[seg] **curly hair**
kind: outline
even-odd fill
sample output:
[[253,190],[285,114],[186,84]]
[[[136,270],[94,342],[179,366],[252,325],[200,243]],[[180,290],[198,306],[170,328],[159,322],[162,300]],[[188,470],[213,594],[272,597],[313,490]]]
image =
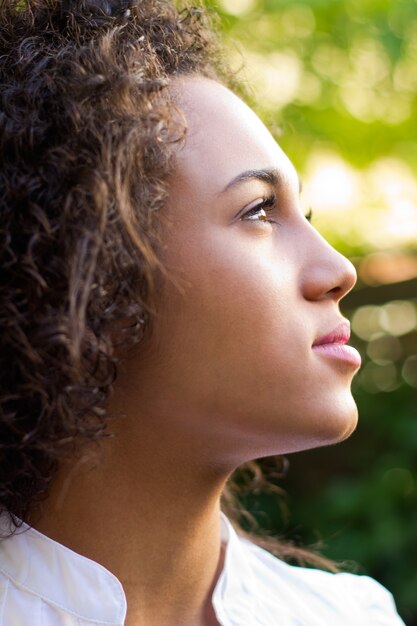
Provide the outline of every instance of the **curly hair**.
[[157,234],[152,214],[164,205],[171,148],[185,133],[172,113],[167,88],[171,76],[195,72],[213,76],[213,36],[204,23],[203,13],[197,9],[180,12],[169,3],[156,0],[130,3],[101,0],[62,2],[56,0],[2,1],[0,17],[0,155],[1,249],[0,308],[1,349],[0,436],[1,471],[0,507],[24,519],[32,506],[45,495],[59,458],[74,443],[103,437],[106,429],[106,402],[118,368],[109,332],[110,321],[128,318],[131,324],[124,334],[131,343],[140,340],[144,318],[151,318],[155,270],[161,269],[156,252]]
[[[196,73],[233,84],[205,12],[198,8],[178,8],[162,0],[0,0],[0,240],[1,262],[0,287],[1,378],[0,389],[0,513],[8,513],[17,525],[46,497],[61,458],[85,443],[108,437],[106,404],[117,374],[114,336],[109,332],[113,323],[129,320],[117,333],[120,345],[136,345],[151,326],[156,282],[164,270],[158,258],[158,231],[154,213],[164,207],[174,146],[184,139],[186,129],[167,90],[174,76]],[[328,563],[303,550],[266,540],[262,543],[283,557],[300,557],[322,566]],[[242,512],[234,496],[233,479],[225,491],[222,504],[237,525]],[[259,485],[263,476],[255,462],[246,467]]]

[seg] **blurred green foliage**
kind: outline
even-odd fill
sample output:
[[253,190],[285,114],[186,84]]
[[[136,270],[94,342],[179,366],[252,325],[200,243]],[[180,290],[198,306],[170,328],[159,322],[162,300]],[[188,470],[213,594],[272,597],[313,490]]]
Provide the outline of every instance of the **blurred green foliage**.
[[413,0],[207,0],[208,6],[219,16],[231,62],[248,84],[250,104],[268,124],[304,179],[305,202],[313,204],[313,223],[333,245],[350,257],[357,267],[359,278],[356,290],[341,302],[342,313],[352,321],[352,341],[363,355],[363,366],[353,381],[353,389],[361,418],[356,432],[349,440],[337,446],[291,455],[288,478],[280,482],[288,494],[285,500],[269,495],[251,496],[246,502],[263,526],[305,544],[321,542],[323,553],[379,580],[393,592],[398,608],[408,626],[417,626],[417,182],[415,176],[417,161],[417,2]]
[[417,164],[416,126],[417,100],[416,96],[417,80],[417,6],[415,0],[312,0],[301,2],[289,0],[221,0],[208,3],[220,17],[231,53],[250,65],[257,59],[256,70],[263,66],[255,81],[254,90],[270,77],[277,79],[275,84],[254,92],[254,104],[261,113],[276,116],[283,127],[282,145],[297,167],[301,169],[317,143],[323,141],[332,146],[350,162],[363,167],[386,152],[398,156],[412,166]]

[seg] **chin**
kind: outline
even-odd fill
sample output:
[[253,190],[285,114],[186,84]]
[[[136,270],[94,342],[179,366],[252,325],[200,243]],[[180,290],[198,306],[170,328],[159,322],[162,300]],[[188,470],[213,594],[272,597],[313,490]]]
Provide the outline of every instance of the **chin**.
[[327,433],[323,433],[325,439],[327,440],[323,445],[341,442],[348,438],[356,429],[358,422],[358,408],[351,395],[350,395],[346,402],[345,402],[340,406],[335,406],[332,414],[329,414],[329,419],[326,425],[328,429]]

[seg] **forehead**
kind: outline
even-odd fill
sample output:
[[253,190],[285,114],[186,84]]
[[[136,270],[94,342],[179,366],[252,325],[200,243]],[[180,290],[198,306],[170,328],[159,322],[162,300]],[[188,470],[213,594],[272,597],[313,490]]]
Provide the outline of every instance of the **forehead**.
[[215,81],[200,77],[179,78],[174,88],[176,101],[186,117],[187,127],[186,139],[177,156],[177,174],[186,179],[187,184],[212,186],[213,190],[221,191],[232,179],[243,171],[270,168],[278,169],[282,178],[298,189],[298,178],[293,166],[261,120],[245,103],[228,89]]

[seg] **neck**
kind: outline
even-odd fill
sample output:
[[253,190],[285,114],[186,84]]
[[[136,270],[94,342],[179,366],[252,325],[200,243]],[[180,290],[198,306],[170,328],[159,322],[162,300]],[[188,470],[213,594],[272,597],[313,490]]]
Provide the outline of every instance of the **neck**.
[[126,626],[166,626],[180,623],[195,626],[217,624],[211,603],[211,595],[222,568],[223,556],[220,535],[220,496],[228,475],[210,471],[194,459],[183,443],[176,443],[171,438],[155,440],[155,426],[137,436],[134,421],[127,418],[115,424],[116,436],[102,444],[103,460],[92,467],[86,456],[77,465],[66,463],[61,466],[40,520],[35,525],[37,529],[77,552],[101,564],[117,576],[124,588],[128,607]]

